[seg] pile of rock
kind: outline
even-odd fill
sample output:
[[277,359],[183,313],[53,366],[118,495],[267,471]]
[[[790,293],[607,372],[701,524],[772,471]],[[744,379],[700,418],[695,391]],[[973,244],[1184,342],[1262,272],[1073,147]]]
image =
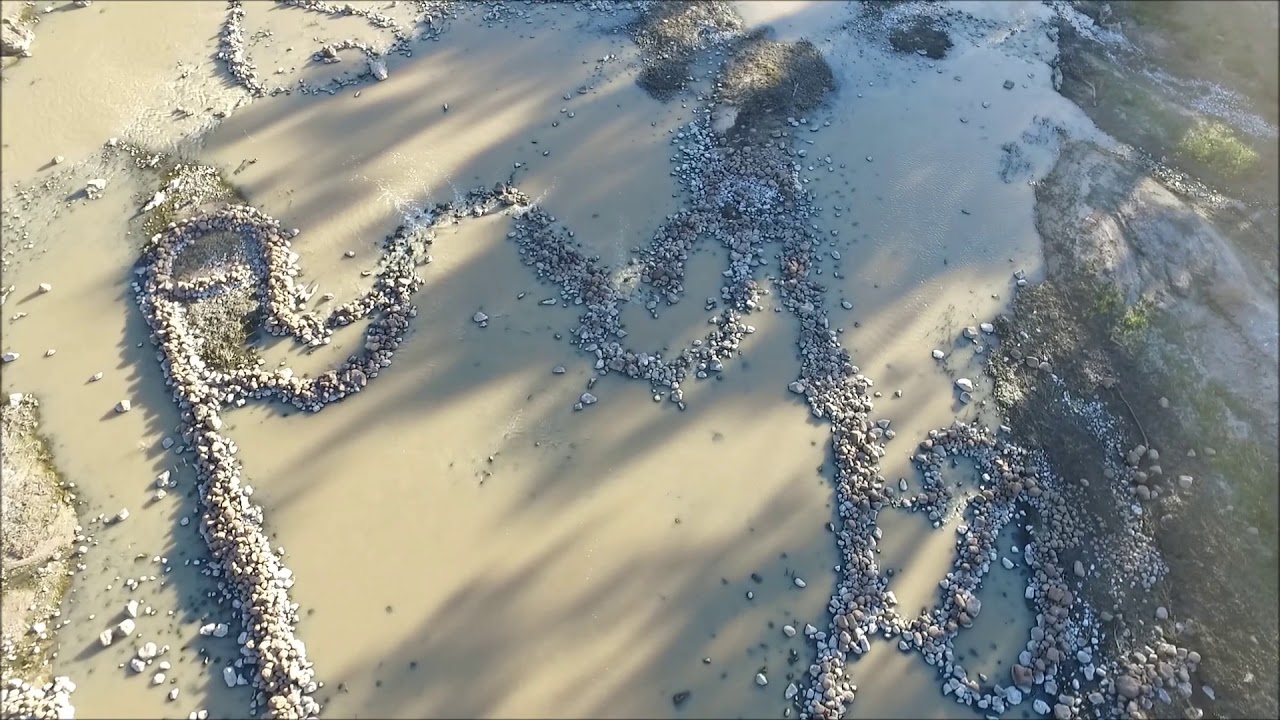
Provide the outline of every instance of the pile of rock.
[[218,51],[215,57],[225,63],[227,70],[238,83],[244,87],[255,97],[263,97],[266,93],[266,87],[248,56],[246,40],[243,28],[244,8],[241,0],[228,0],[227,17],[220,34]]
[[280,4],[338,17],[356,16],[365,18],[374,27],[393,30],[399,35],[403,34],[403,30],[397,21],[393,18],[368,8],[357,7],[349,3],[339,6],[317,0],[279,0]]
[[37,720],[68,720],[75,717],[75,709],[71,702],[71,695],[77,687],[69,678],[61,676],[55,678],[52,682],[37,686],[17,679],[6,680],[0,693],[0,716],[8,718],[31,718]]

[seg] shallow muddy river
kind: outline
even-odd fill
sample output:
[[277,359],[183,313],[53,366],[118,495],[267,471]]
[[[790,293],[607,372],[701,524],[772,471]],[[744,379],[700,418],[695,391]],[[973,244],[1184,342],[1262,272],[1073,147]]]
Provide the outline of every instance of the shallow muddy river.
[[[686,412],[653,400],[644,385],[606,377],[592,388],[600,403],[572,411],[593,372],[591,359],[562,340],[578,322],[576,309],[539,304],[555,294],[520,264],[504,215],[469,220],[440,232],[417,299],[421,311],[394,366],[359,396],[315,415],[254,404],[225,416],[274,543],[285,548],[303,618],[298,630],[325,686],[317,695],[330,716],[782,716],[784,687],[813,661],[803,635],[788,639],[781,626],[823,625],[838,557],[831,533],[830,433],[786,387],[797,374],[796,323],[769,298],[724,378],[689,383]],[[201,623],[236,621],[205,599],[212,584],[187,562],[207,556],[192,518],[194,481],[181,456],[160,449],[178,421],[127,288],[139,241],[118,232],[150,192],[121,168],[86,159],[105,138],[125,132],[143,108],[101,89],[115,78],[168,88],[185,63],[209,76],[223,6],[99,3],[43,24],[38,54],[6,72],[4,183],[33,179],[55,151],[73,160],[67,183],[111,173],[107,196],[59,210],[37,202],[24,221],[35,245],[6,269],[4,349],[23,352],[4,372],[4,390],[36,393],[65,475],[83,489],[84,523],[100,541],[74,585],[57,670],[80,684],[74,700],[83,716],[182,716],[199,707],[227,717],[247,708],[249,691],[224,687],[220,670],[235,654],[236,624],[225,640],[198,636]],[[1050,168],[1054,145],[1042,117],[1087,137],[1093,132],[1079,111],[1052,90],[1049,41],[1010,40],[1009,27],[1035,28],[1046,12],[1033,3],[964,3],[961,9],[999,22],[974,28],[942,61],[892,53],[868,39],[875,19],[844,3],[750,2],[737,7],[749,28],[771,25],[779,40],[811,39],[831,64],[839,89],[800,132],[800,177],[819,205],[831,316],[854,360],[884,394],[874,411],[898,433],[882,463],[884,477],[918,482],[909,454],[929,429],[984,415],[981,372],[958,334],[1004,309],[1018,270],[1036,278],[1041,263],[1030,182]],[[669,140],[698,110],[693,95],[662,104],[637,87],[638,52],[625,34],[604,32],[619,22],[556,5],[490,24],[465,11],[440,38],[388,59],[388,80],[321,95],[255,99],[188,145],[194,158],[221,168],[249,203],[296,229],[305,279],[342,300],[367,286],[384,236],[416,207],[453,199],[457,191],[512,178],[607,264],[618,268],[680,204]],[[856,717],[974,717],[976,711],[941,695],[937,670],[883,640],[853,665]],[[920,516],[886,512],[881,564],[907,613],[932,605],[955,550],[954,522],[936,530]],[[1003,683],[1031,624],[1020,573],[997,567],[981,596],[988,611],[956,641],[973,665]],[[314,44],[368,31],[357,21],[248,2],[246,30],[273,34],[255,47],[264,73],[301,67]],[[715,247],[689,261],[686,300],[653,321],[637,303],[622,314],[635,347],[678,349],[707,328],[701,298],[717,296],[726,254]],[[169,644],[180,700],[124,668],[132,643],[98,649],[97,638],[133,596],[159,611],[138,621],[148,639]],[[59,81],[58,69],[92,21],[140,35],[127,51]],[[264,343],[262,357],[312,375],[338,363],[363,341],[350,329],[313,355]],[[962,406],[952,382],[967,375],[978,385],[974,405]],[[150,503],[156,476],[169,468],[179,487]],[[170,43],[140,29],[147,21],[196,40]],[[129,521],[104,528],[89,518],[131,508]],[[145,573],[163,578],[132,593],[121,582]],[[126,397],[135,410],[118,416],[111,407]],[[46,280],[55,291],[29,297]],[[180,99],[195,106],[205,89]]]

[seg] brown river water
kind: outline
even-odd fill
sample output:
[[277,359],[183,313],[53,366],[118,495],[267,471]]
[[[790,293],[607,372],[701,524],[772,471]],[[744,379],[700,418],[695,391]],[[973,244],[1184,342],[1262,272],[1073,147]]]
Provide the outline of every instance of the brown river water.
[[[685,413],[651,399],[643,386],[606,377],[592,388],[600,403],[571,411],[593,372],[588,359],[558,337],[576,324],[573,309],[538,304],[554,294],[520,264],[501,215],[442,230],[417,301],[421,312],[392,369],[356,398],[312,415],[252,404],[225,417],[276,544],[285,547],[303,617],[298,630],[326,687],[318,694],[328,716],[782,716],[788,675],[802,676],[812,650],[781,626],[822,625],[838,559],[831,533],[828,432],[785,387],[797,374],[794,321],[768,306],[724,379],[691,384]],[[200,624],[235,620],[207,599],[211,582],[189,563],[207,555],[195,527],[194,474],[160,443],[178,421],[127,286],[139,239],[121,232],[150,191],[117,161],[100,160],[96,149],[110,136],[181,148],[225,172],[250,203],[303,232],[295,243],[307,280],[342,298],[360,289],[386,235],[408,210],[512,176],[608,264],[620,265],[680,203],[668,153],[670,134],[695,117],[695,98],[659,103],[636,86],[637,52],[626,35],[601,32],[618,21],[557,5],[493,23],[465,11],[440,36],[388,61],[389,79],[322,95],[245,99],[211,60],[225,8],[219,3],[101,3],[43,16],[34,56],[4,71],[4,187],[53,179],[61,190],[42,192],[5,231],[5,284],[18,288],[4,305],[3,347],[23,354],[4,368],[4,390],[36,393],[61,467],[87,503],[81,521],[97,540],[66,604],[57,669],[80,685],[73,699],[82,717],[183,717],[196,708],[231,717],[249,707],[247,688],[226,689],[219,670],[236,654],[234,638],[199,637]],[[883,475],[916,481],[908,455],[925,432],[981,411],[958,403],[952,380],[968,373],[983,392],[979,368],[955,342],[961,328],[1000,313],[1012,291],[1014,270],[1040,271],[1031,186],[999,178],[1001,150],[1045,116],[1081,135],[1097,132],[1053,89],[1038,46],[1011,45],[998,28],[1033,25],[1046,12],[1034,3],[960,3],[962,9],[998,22],[939,62],[887,54],[844,25],[859,12],[844,3],[751,2],[738,7],[748,26],[771,25],[780,40],[812,39],[833,67],[841,90],[814,114],[802,176],[823,210],[818,225],[829,240],[830,305],[854,359],[885,394],[875,408],[895,429]],[[883,641],[851,667],[859,692],[851,714],[863,717],[977,717],[941,694],[935,668]],[[955,550],[953,525],[936,530],[918,515],[885,514],[881,564],[897,572],[889,586],[908,610],[932,605]],[[247,2],[246,32],[271,31],[253,50],[262,72],[321,77],[335,66],[300,68],[319,40],[379,35],[364,22]],[[983,617],[956,641],[972,667],[1002,678],[1031,626],[1018,572],[997,567],[985,584]],[[640,306],[623,313],[636,347],[680,348],[707,325],[699,298],[718,295],[723,252],[708,248],[689,262],[686,300],[652,321]],[[145,637],[169,646],[179,700],[123,667],[135,648],[96,641],[133,597],[158,611],[137,621]],[[338,363],[361,338],[355,330],[310,356],[271,342],[261,347],[266,362],[312,373]],[[219,124],[167,118],[173,104],[230,112]],[[93,176],[110,182],[102,200],[63,199]],[[1027,146],[1031,178],[1051,166],[1052,148]],[[151,503],[155,476],[169,468],[179,488]],[[132,517],[106,528],[91,518],[125,507]],[[118,416],[112,406],[127,397],[135,409]],[[125,579],[157,575],[131,592]],[[478,309],[491,317],[485,329],[471,321]]]

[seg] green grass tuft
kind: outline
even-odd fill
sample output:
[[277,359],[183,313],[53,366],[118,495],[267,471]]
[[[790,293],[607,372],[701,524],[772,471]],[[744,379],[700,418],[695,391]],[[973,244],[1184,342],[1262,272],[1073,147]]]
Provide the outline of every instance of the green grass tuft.
[[1237,177],[1255,168],[1259,161],[1258,153],[1229,127],[1217,121],[1199,121],[1183,135],[1177,146],[1177,153],[1208,167],[1227,177]]

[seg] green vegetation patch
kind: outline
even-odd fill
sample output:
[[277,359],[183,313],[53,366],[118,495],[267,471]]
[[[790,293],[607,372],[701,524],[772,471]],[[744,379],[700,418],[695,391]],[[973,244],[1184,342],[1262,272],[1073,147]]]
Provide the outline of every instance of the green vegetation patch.
[[1205,166],[1226,177],[1237,177],[1256,168],[1259,161],[1259,156],[1256,150],[1238,136],[1231,128],[1220,122],[1202,120],[1195,123],[1183,136],[1176,149],[1179,154]]
[[261,326],[262,314],[260,303],[250,288],[238,288],[223,293],[214,297],[190,303],[185,309],[188,326],[200,340],[199,357],[209,368],[222,372],[256,367],[259,358],[249,343],[251,335]]

